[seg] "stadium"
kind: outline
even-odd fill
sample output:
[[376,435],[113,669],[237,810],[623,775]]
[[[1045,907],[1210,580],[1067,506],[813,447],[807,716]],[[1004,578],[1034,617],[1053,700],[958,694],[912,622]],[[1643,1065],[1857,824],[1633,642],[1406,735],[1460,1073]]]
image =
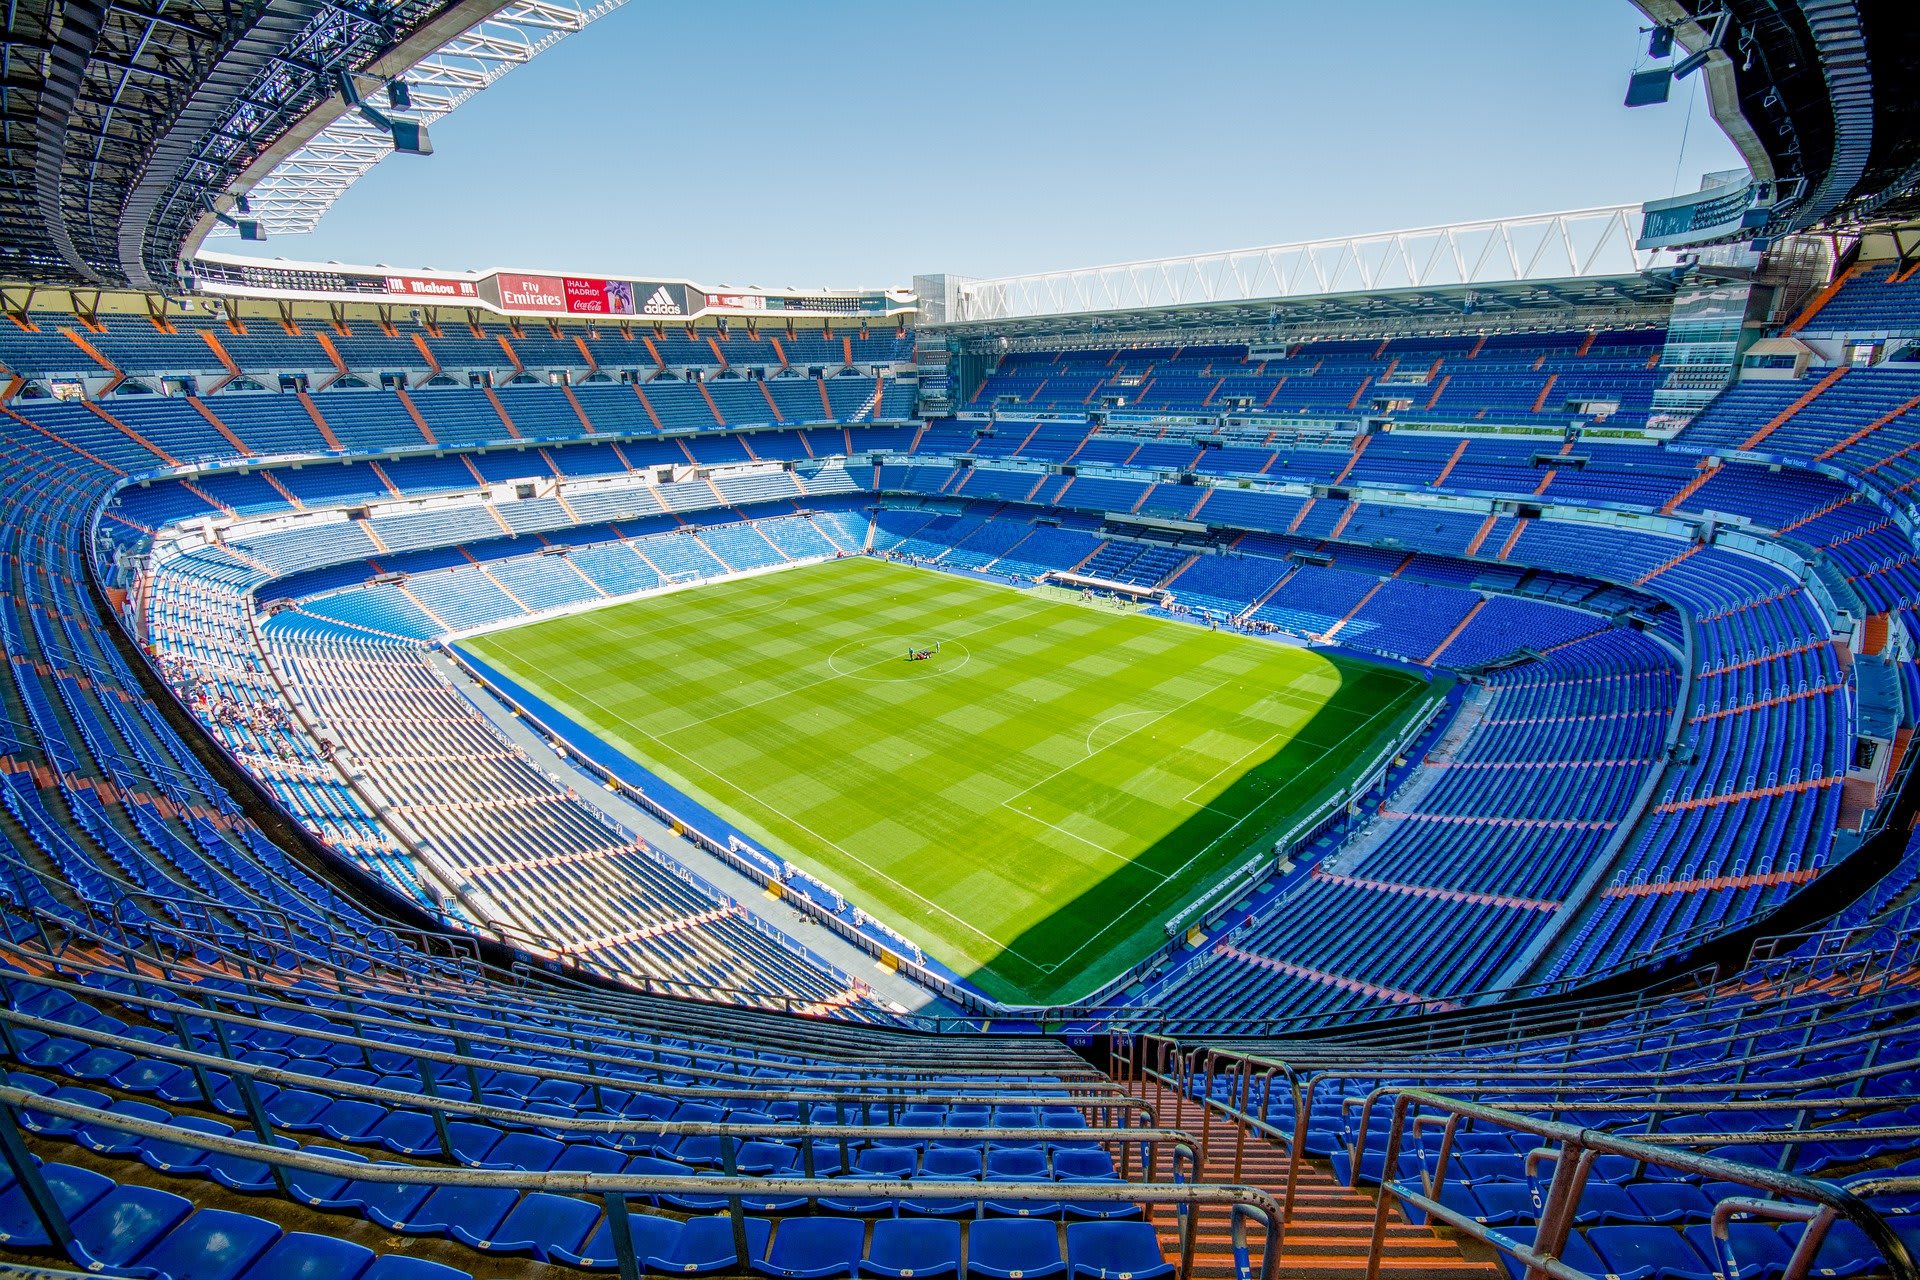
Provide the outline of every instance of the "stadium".
[[1410,1276],[1465,1280],[1920,1280],[1920,858],[1911,749],[1920,682],[1920,27],[1888,0],[1640,0],[1628,108],[1698,90],[1742,165],[1668,199],[1021,275],[920,274],[887,288],[801,289],[486,266],[440,271],[272,257],[392,153],[431,154],[430,128],[497,79],[615,8],[560,1],[29,3],[8,10],[0,251],[0,1051],[0,1273],[179,1280],[513,1280],[595,1274],[1109,1280]]

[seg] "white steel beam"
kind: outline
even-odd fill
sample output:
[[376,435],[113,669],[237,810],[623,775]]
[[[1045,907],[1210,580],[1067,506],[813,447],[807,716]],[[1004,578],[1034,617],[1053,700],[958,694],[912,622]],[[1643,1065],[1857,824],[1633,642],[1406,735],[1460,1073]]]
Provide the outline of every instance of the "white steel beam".
[[960,282],[950,323],[1135,310],[1320,295],[1630,275],[1660,264],[1662,255],[1634,247],[1640,223],[1640,205],[1615,206],[1087,268]]
[[[412,105],[403,111],[389,107],[384,90],[371,95],[388,115],[430,124],[553,44],[621,6],[626,0],[514,0],[419,61],[406,74]],[[393,151],[389,134],[353,113],[343,115],[282,161],[247,193],[249,212],[268,237],[309,232],[344,191]],[[237,235],[237,229],[219,224],[209,237]]]

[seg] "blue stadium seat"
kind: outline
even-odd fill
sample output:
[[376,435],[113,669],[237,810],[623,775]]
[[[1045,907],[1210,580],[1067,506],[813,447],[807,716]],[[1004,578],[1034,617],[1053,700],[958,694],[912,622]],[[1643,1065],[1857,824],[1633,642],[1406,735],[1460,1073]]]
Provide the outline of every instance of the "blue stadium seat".
[[1037,1219],[989,1218],[977,1220],[969,1225],[967,1237],[967,1268],[969,1275],[978,1274],[997,1280],[1041,1280],[1065,1273],[1067,1264],[1061,1255],[1057,1224]]
[[245,1214],[203,1207],[138,1259],[138,1268],[178,1280],[233,1280],[281,1236],[280,1228],[271,1222]]
[[863,1252],[867,1224],[856,1218],[824,1217],[789,1218],[782,1222],[765,1257],[754,1257],[750,1263],[752,1270],[760,1274],[796,1280],[823,1280],[827,1277],[850,1277],[856,1274]]
[[1159,1280],[1174,1273],[1175,1267],[1164,1259],[1156,1229],[1146,1222],[1082,1222],[1069,1224],[1066,1231],[1068,1258],[1072,1276],[1089,1280]]
[[865,1261],[859,1264],[859,1273],[889,1277],[893,1280],[936,1280],[958,1274],[961,1255],[961,1227],[957,1221],[897,1218],[874,1221]]
[[283,1236],[256,1259],[241,1276],[239,1280],[360,1280],[374,1259],[373,1251],[360,1245],[310,1233],[293,1232]]

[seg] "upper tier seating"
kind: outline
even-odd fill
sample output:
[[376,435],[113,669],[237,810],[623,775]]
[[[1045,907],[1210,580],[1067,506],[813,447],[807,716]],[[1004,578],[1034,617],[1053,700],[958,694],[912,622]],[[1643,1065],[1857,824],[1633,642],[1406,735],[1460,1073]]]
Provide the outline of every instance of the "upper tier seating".
[[0,338],[0,366],[28,377],[95,375],[105,371],[88,346],[119,371],[132,376],[195,374],[208,382],[224,380],[229,370],[222,353],[244,372],[264,381],[280,373],[311,373],[316,381],[336,374],[335,354],[348,370],[371,381],[392,370],[420,374],[445,370],[488,371],[503,383],[521,367],[642,371],[643,376],[661,368],[821,370],[830,375],[845,367],[867,368],[905,364],[912,358],[913,336],[885,325],[823,334],[818,325],[792,336],[771,332],[752,339],[740,327],[688,336],[684,326],[668,326],[658,334],[649,326],[519,325],[490,321],[431,329],[400,317],[390,333],[371,323],[295,325],[292,333],[276,322],[253,319],[238,327],[208,316],[173,314],[166,333],[144,316],[104,314],[93,330],[69,312],[32,312],[29,331],[12,326]]
[[1911,271],[1896,263],[1862,264],[1848,270],[1839,289],[1798,326],[1797,333],[1809,337],[1844,334],[1859,338],[1920,337],[1920,288],[1915,288]]
[[1016,352],[1005,356],[970,402],[970,406],[1083,411],[1114,399],[1129,413],[1219,411],[1243,401],[1256,413],[1343,416],[1362,410],[1426,422],[1566,422],[1603,417],[1612,425],[1641,426],[1649,410],[1665,333],[1649,330],[1598,334],[1498,335],[1485,339],[1461,338],[1310,342],[1256,359],[1242,346],[1144,348],[1125,351]]

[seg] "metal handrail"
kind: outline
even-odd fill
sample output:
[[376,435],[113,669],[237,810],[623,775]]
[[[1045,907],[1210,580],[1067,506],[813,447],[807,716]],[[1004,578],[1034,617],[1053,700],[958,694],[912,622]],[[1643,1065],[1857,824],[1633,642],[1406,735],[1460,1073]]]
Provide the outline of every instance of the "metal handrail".
[[[1446,1072],[1457,1060],[1450,1057],[1393,1057],[1372,1061],[1354,1061],[1354,1054],[1365,1050],[1365,1045],[1353,1046],[1337,1040],[1303,1042],[1288,1047],[1291,1060],[1331,1071],[1338,1069],[1354,1076],[1377,1072],[1404,1072],[1412,1065]],[[1659,1024],[1642,1023],[1611,1031],[1586,1031],[1577,1025],[1568,1037],[1569,1045],[1581,1035],[1591,1037],[1584,1042],[1590,1047],[1621,1044],[1623,1056],[1642,1050],[1648,1037],[1659,1029]],[[1688,1043],[1696,1047],[1727,1044],[1759,1034],[1738,1030],[1751,1018],[1766,1016],[1774,1006],[1751,1000],[1733,1011],[1734,1033],[1707,1041],[1691,1035]],[[1833,999],[1840,1000],[1866,993],[1868,987],[1884,991],[1890,984],[1892,969],[1861,975],[1850,990],[1826,993]],[[1498,1074],[1501,1068],[1483,1066],[1475,1067],[1458,1066],[1451,1069],[1478,1075]],[[1876,948],[1861,954],[1868,959],[1902,948]],[[1248,1057],[1267,1058],[1259,1048],[1239,1050]],[[1673,1016],[1700,1015],[1699,1009],[1676,1010]],[[1581,1058],[1588,1063],[1608,1061],[1585,1052]],[[1792,988],[1782,989],[1780,1001],[1794,998]],[[1539,1074],[1533,1068],[1515,1068],[1520,1072]],[[1511,1038],[1488,1043],[1513,1043]],[[1920,1007],[1920,996],[1910,1003]],[[1786,1051],[1775,1051],[1763,1059]],[[1665,995],[1661,1003],[1673,998]]]
[[[1025,1182],[744,1177],[727,1168],[721,1175],[683,1176],[536,1172],[353,1162],[260,1142],[202,1133],[0,1085],[0,1144],[29,1204],[50,1239],[83,1267],[91,1265],[20,1135],[17,1113],[27,1110],[268,1165],[284,1187],[289,1169],[363,1182],[480,1187],[597,1195],[604,1200],[623,1280],[638,1280],[639,1268],[626,1215],[626,1199],[646,1195],[723,1195],[728,1199],[738,1265],[745,1272],[749,1256],[743,1198],[756,1195],[835,1196],[857,1187],[860,1196],[908,1199],[1103,1201],[1123,1200],[1181,1206],[1181,1280],[1190,1280],[1200,1208],[1225,1207],[1233,1217],[1236,1254],[1246,1258],[1243,1213],[1266,1228],[1259,1280],[1276,1280],[1284,1242],[1282,1219],[1272,1198],[1259,1188],[1180,1181],[1177,1167],[1174,1182]],[[733,1145],[723,1140],[722,1155],[731,1166]],[[1251,1280],[1250,1264],[1239,1267],[1241,1280]],[[972,1136],[971,1131],[954,1130],[948,1136]]]
[[[1290,1155],[1287,1194],[1282,1198],[1289,1211],[1304,1154],[1303,1140],[1316,1094],[1335,1083],[1407,1074],[1407,1062],[1321,1069],[1310,1074],[1299,1064],[1208,1047],[1184,1050],[1175,1042],[1143,1035],[1130,1042],[1131,1064],[1160,1084],[1169,1084],[1179,1097],[1193,1092],[1196,1079],[1201,1081],[1197,1096],[1205,1116],[1217,1111],[1242,1129],[1241,1144],[1248,1131],[1283,1145]],[[1449,1070],[1420,1065],[1424,1084],[1463,1093],[1510,1099],[1538,1096],[1547,1109],[1616,1110],[1647,1115],[1651,1125],[1662,1112],[1681,1113],[1710,1109],[1711,1104],[1686,1102],[1687,1095],[1704,1095],[1724,1106],[1729,1095],[1777,1093],[1779,1082],[1685,1081],[1673,1077],[1701,1075],[1718,1065],[1704,1062],[1681,1069],[1660,1068],[1634,1072],[1547,1072],[1483,1065]],[[1869,1047],[1869,1062],[1856,1069],[1807,1076],[1793,1083],[1795,1089],[1863,1083],[1874,1076],[1920,1067],[1920,1057],[1896,1062],[1874,1062],[1871,1055],[1883,1038],[1871,1031],[1817,1042],[1822,1052],[1861,1043]],[[1743,1077],[1752,1066],[1779,1060],[1801,1060],[1814,1047],[1816,1027],[1809,1026],[1802,1046],[1751,1054],[1752,1033],[1693,1042],[1696,1049],[1745,1041],[1750,1048],[1740,1056]],[[1349,1152],[1356,1170],[1375,1100],[1404,1086],[1380,1085],[1363,1100],[1344,1099],[1342,1111],[1359,1108],[1361,1114]],[[1276,1079],[1285,1085],[1293,1102],[1291,1131],[1269,1120]],[[1569,1096],[1569,1085],[1586,1085],[1612,1099],[1636,1092],[1646,1094],[1646,1103],[1591,1103],[1580,1088]],[[1742,1098],[1742,1105],[1767,1109],[1817,1105]],[[1225,1100],[1215,1096],[1214,1080],[1223,1074],[1231,1079]],[[1150,1054],[1173,1068],[1164,1075],[1143,1065]],[[1857,1096],[1835,1105],[1860,1105]]]
[[[451,1055],[406,1044],[274,1021],[258,1013],[269,1008],[310,1016],[313,1006],[269,996],[240,997],[224,991],[213,993],[214,999],[251,1005],[257,1014],[251,1017],[188,1000],[178,1002],[117,990],[109,996],[121,1005],[175,1018],[182,1016],[309,1037],[322,1042],[375,1047],[384,1053],[430,1061],[471,1056],[471,1045],[495,1046],[511,1053],[524,1051],[524,1042],[509,1035],[433,1028],[435,1033],[469,1049]],[[808,1068],[796,1065],[792,1076],[811,1092],[840,1088],[849,1096],[924,1083],[929,1067],[908,1068],[904,1079],[881,1074],[873,1064],[817,1068],[826,1081],[816,1083]],[[765,1079],[687,1065],[674,1067],[674,1074],[712,1078],[714,1085],[705,1087],[650,1083],[661,1092],[691,1097],[745,1087],[765,1094]],[[0,993],[10,1000],[14,983],[63,992],[82,1000],[99,1000],[104,993],[83,983],[34,974],[0,972]],[[1037,1091],[1119,1096],[1118,1087],[1090,1075],[1077,1080],[1012,1080],[1004,1086],[1009,1092]],[[625,1055],[583,1050],[553,1051],[589,1064],[607,1064],[634,1074],[642,1065],[657,1065],[664,1050],[648,1045],[642,1058],[637,1045]],[[550,1078],[584,1083],[645,1082],[637,1074],[602,1076],[593,1072],[551,1068],[544,1073]],[[354,1025],[417,1033],[419,1023],[356,1013],[344,1016]],[[180,985],[142,976],[142,985],[172,990]],[[102,974],[114,971],[68,962],[64,966]],[[842,1071],[858,1073],[853,1082],[830,1078]],[[969,1069],[965,1063],[951,1066],[942,1075],[958,1074]],[[187,991],[206,1001],[208,995],[189,986]],[[8,947],[0,943],[0,955],[7,954]]]
[[[1863,932],[1905,932],[1920,907],[1916,902],[1885,919],[1837,928],[1818,928],[1764,936],[1751,943],[1746,961],[1728,973],[1724,964],[1707,964],[1663,980],[1657,987],[1624,998],[1632,1005],[1670,998],[1674,984],[1720,975],[1707,986],[1709,990],[1740,982],[1741,976],[1756,967],[1771,964],[1813,966],[1856,955],[1864,961],[1876,956],[1895,957],[1903,951],[1901,944],[1864,950],[1797,957],[1780,949],[1790,944],[1797,949],[1829,939],[1849,939]],[[1206,1024],[1203,1031],[1184,1030],[1173,1033],[1181,1038],[1195,1037],[1259,1040],[1285,1039],[1285,1032],[1271,1029],[1282,1021],[1300,1031],[1322,1030],[1330,1015],[1300,1015],[1290,1019],[1244,1018]],[[1511,1002],[1567,988],[1566,980],[1488,991],[1432,996],[1431,1000],[1448,1005],[1475,995],[1492,995]],[[1630,971],[1648,962],[1644,959],[1621,963],[1602,970],[1584,970],[1579,981],[1584,985],[1618,972]],[[1262,1035],[1232,1029],[1262,1024],[1270,1029]],[[1726,930],[1704,927],[1679,936],[1681,941],[1697,932],[1706,935]],[[1479,1019],[1463,1019],[1462,1029],[1481,1024]],[[1542,1020],[1566,1016],[1549,1011],[1542,1014]],[[1368,1038],[1364,1031],[1357,1038]]]
[[[1312,1068],[1312,1079],[1319,1081],[1346,1081],[1354,1083],[1391,1076],[1403,1076],[1414,1070],[1428,1080],[1459,1081],[1469,1085],[1509,1082],[1517,1089],[1558,1088],[1589,1083],[1631,1088],[1631,1082],[1649,1080],[1668,1082],[1677,1089],[1714,1081],[1695,1082],[1689,1078],[1718,1069],[1723,1064],[1703,1061],[1680,1066],[1662,1064],[1632,1070],[1610,1071],[1590,1068],[1623,1058],[1630,1061],[1634,1055],[1625,1053],[1614,1058],[1580,1059],[1584,1068],[1577,1071],[1554,1071],[1543,1068],[1420,1062],[1339,1064]],[[1738,1057],[1743,1078],[1753,1067],[1777,1064],[1795,1065],[1816,1047],[1811,1033],[1801,1045],[1754,1053],[1751,1048],[1760,1033],[1747,1032],[1696,1041],[1695,1048],[1735,1051],[1743,1044],[1749,1047]],[[1819,1040],[1817,1048],[1827,1051],[1861,1045],[1875,1048],[1885,1040],[1880,1033],[1868,1031]],[[1920,1012],[1920,1001],[1903,1003],[1888,1012]],[[1743,1079],[1725,1087],[1747,1087]],[[1270,1061],[1255,1055],[1249,1055],[1252,1061]],[[1819,1027],[1816,1022],[1809,1024],[1809,1032]]]
[[[1724,1200],[1716,1211],[1717,1237],[1726,1238],[1721,1213],[1766,1212],[1775,1217],[1773,1196],[1813,1202],[1817,1209],[1800,1209],[1808,1226],[1795,1248],[1782,1280],[1802,1280],[1831,1224],[1843,1218],[1855,1224],[1882,1254],[1896,1280],[1920,1280],[1920,1264],[1887,1222],[1854,1192],[1827,1182],[1664,1147],[1452,1098],[1420,1088],[1398,1093],[1383,1163],[1369,1259],[1368,1280],[1377,1280],[1389,1225],[1388,1210],[1393,1201],[1416,1207],[1433,1218],[1523,1262],[1528,1280],[1538,1275],[1563,1280],[1594,1280],[1558,1259],[1573,1225],[1574,1214],[1595,1159],[1601,1155],[1616,1155],[1716,1181],[1743,1184],[1766,1193],[1768,1200]],[[1530,1166],[1545,1157],[1556,1162],[1553,1178],[1539,1208],[1536,1239],[1528,1247],[1439,1200],[1453,1136],[1462,1120],[1488,1123],[1538,1137],[1558,1149],[1542,1146],[1529,1155]],[[1447,1118],[1436,1173],[1416,1192],[1395,1179],[1403,1136],[1412,1110],[1426,1107]]]
[[[542,975],[571,990],[572,1005],[597,1006],[611,1014],[630,1017],[640,1011],[662,1023],[684,1022],[688,1034],[710,1035],[719,1026],[741,1019],[761,1019],[768,1011],[725,1005],[710,1005],[635,992],[630,994],[593,987],[578,987],[558,975]],[[137,969],[133,956],[141,953],[163,968],[170,967],[158,944],[159,937],[195,937],[192,930],[169,921],[149,933],[145,952],[136,947],[120,917],[124,904],[119,898],[103,904],[80,897],[94,912],[104,911],[110,931],[81,928],[70,920],[61,920],[62,928],[80,932],[105,949],[122,951],[128,971]],[[755,1036],[797,1039],[830,1045],[833,1053],[845,1057],[849,1049],[873,1043],[873,1037],[891,1037],[904,1028],[834,1023],[830,1032],[812,1021],[756,1025]],[[417,969],[394,967],[400,989],[484,1007],[497,1004],[499,998],[477,982],[488,968],[477,960],[466,963],[459,984],[427,983]],[[183,963],[205,967],[194,953],[207,950],[242,972],[250,974],[259,960],[215,941],[196,941]],[[350,997],[350,984],[365,984],[366,976],[338,963],[302,955],[302,962],[321,966],[339,994]],[[23,909],[22,913],[39,925],[47,955],[57,958],[65,952],[45,936],[46,915],[36,910]],[[0,863],[45,879],[51,878],[6,856],[10,851],[0,850]],[[516,989],[533,991],[517,973],[513,984],[500,983],[493,990],[502,995]],[[938,1050],[944,1057],[960,1051],[949,1044]],[[545,1004],[541,1014],[551,1018],[554,1008]],[[370,952],[368,957],[379,963],[378,954]]]
[[562,1117],[442,1094],[435,1074],[422,1063],[419,1093],[307,1074],[245,1061],[222,1035],[219,1055],[162,1045],[9,1011],[0,1012],[0,1044],[17,1061],[12,1032],[16,1026],[186,1066],[207,1107],[219,1111],[215,1074],[231,1078],[248,1124],[263,1142],[272,1140],[274,1126],[254,1084],[260,1082],[357,1099],[396,1109],[427,1113],[444,1152],[453,1151],[448,1114],[519,1128],[544,1129],[588,1136],[652,1136],[799,1137],[810,1166],[815,1138],[839,1145],[844,1157],[848,1141],[877,1138],[932,1140],[972,1135],[984,1141],[1099,1141],[1120,1144],[1121,1173],[1129,1172],[1135,1143],[1149,1174],[1157,1166],[1160,1147],[1186,1154],[1198,1168],[1203,1151],[1194,1138],[1182,1130],[1139,1126],[983,1126],[971,1127],[853,1123],[744,1122]]

